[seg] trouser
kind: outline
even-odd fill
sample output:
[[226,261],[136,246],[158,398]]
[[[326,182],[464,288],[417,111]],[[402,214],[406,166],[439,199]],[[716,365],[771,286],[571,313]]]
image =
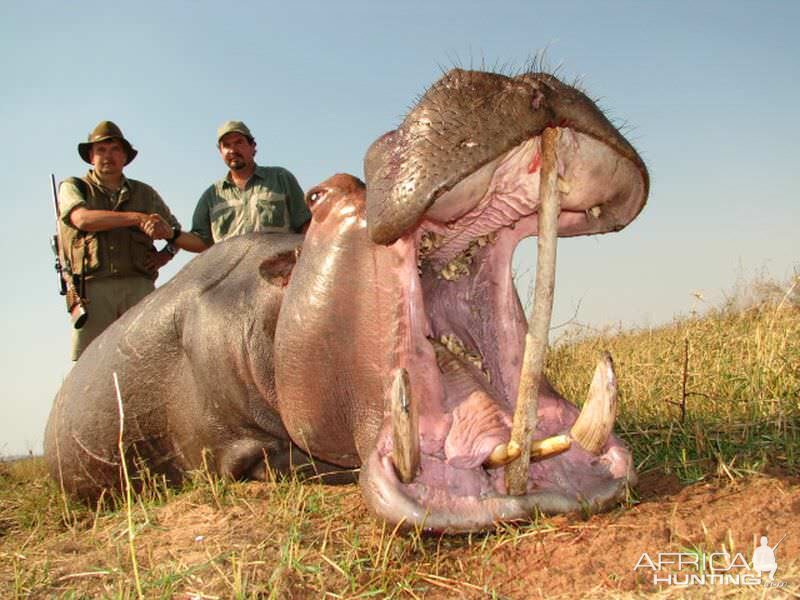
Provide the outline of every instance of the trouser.
[[127,277],[105,277],[86,279],[86,290],[88,319],[81,329],[72,329],[72,360],[76,361],[93,340],[126,311],[154,290],[154,282],[143,276],[131,276]]

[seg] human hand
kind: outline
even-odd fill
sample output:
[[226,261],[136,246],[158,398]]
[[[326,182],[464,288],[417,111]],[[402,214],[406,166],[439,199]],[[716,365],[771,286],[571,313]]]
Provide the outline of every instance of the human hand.
[[160,215],[154,213],[146,216],[140,223],[139,228],[145,233],[154,240],[161,239],[170,239],[173,234],[172,228],[167,221],[163,219]]
[[155,274],[174,257],[168,251],[163,250],[158,252],[148,252],[145,258],[145,268],[150,272]]

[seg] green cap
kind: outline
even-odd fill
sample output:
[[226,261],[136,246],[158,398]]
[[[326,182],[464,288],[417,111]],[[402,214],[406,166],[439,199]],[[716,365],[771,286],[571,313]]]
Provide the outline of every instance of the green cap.
[[92,144],[111,139],[119,139],[125,150],[127,155],[126,166],[135,158],[138,153],[124,137],[120,128],[114,123],[110,121],[101,121],[88,136],[87,142],[78,143],[78,153],[84,161],[91,164],[90,155],[90,151]]
[[217,141],[218,145],[222,137],[229,133],[236,132],[241,134],[250,140],[253,140],[254,138],[249,129],[242,121],[227,121],[218,128],[217,135]]

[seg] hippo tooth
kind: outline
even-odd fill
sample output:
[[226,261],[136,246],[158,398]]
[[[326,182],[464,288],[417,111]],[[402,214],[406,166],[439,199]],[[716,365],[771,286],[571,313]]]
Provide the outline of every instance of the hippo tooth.
[[440,336],[439,341],[450,353],[470,363],[480,370],[483,370],[483,361],[478,353],[469,351],[464,343],[459,337],[454,334],[444,334]]
[[538,397],[552,312],[560,201],[557,183],[558,173],[556,148],[559,140],[559,129],[548,127],[542,132],[541,141],[542,164],[540,174],[540,196],[537,264],[534,295],[525,341],[525,346],[511,434],[512,440],[523,448],[520,458],[512,462],[506,469],[506,483],[510,495],[524,495],[527,489],[531,436],[537,425]]
[[418,247],[418,254],[423,257],[430,254],[442,246],[444,241],[443,237],[434,232],[428,231],[421,236]]
[[571,439],[566,435],[558,435],[538,440],[534,440],[531,444],[530,455],[532,460],[540,460],[563,452],[567,450],[571,447]]
[[497,468],[505,465],[519,457],[522,450],[517,444],[512,441],[511,442],[498,444],[482,464],[487,468]]
[[[571,447],[571,440],[569,436],[565,435],[559,435],[537,440],[532,440],[530,448],[530,455],[531,461],[538,461],[561,453],[567,450]],[[521,455],[522,449],[519,445],[512,440],[507,443],[502,443],[497,446],[482,464],[487,468],[497,468],[506,465],[515,460]]]
[[[496,242],[497,236],[497,232],[491,232],[471,240],[465,249],[446,263],[440,271],[439,277],[451,281],[456,281],[465,276],[470,274],[470,266],[473,262],[476,255],[480,249]],[[430,254],[432,252],[439,249],[442,245],[441,237],[436,237],[428,238],[426,233],[423,237],[420,244],[420,253]]]
[[571,187],[568,181],[564,179],[560,176],[558,176],[557,183],[557,188],[560,193],[567,195],[571,192]]
[[410,379],[407,370],[400,368],[395,371],[391,391],[391,413],[393,446],[392,457],[394,465],[399,477],[403,483],[410,483],[416,476],[420,462],[419,427],[417,406],[411,395]]
[[599,360],[593,376],[586,402],[570,431],[571,437],[586,450],[595,454],[600,454],[612,431],[616,415],[617,393],[616,379],[610,354],[604,353]]

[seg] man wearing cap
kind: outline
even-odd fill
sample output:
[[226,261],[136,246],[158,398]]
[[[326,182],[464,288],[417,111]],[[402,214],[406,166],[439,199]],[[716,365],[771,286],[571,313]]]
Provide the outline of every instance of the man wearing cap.
[[194,212],[192,223],[192,239],[187,238],[185,248],[194,251],[200,251],[219,241],[233,236],[255,231],[284,233],[289,232],[304,232],[311,217],[310,212],[305,204],[303,192],[294,176],[287,170],[281,167],[265,167],[257,165],[254,159],[256,152],[256,142],[248,127],[241,121],[228,121],[219,128],[217,134],[217,146],[223,160],[229,169],[226,177],[212,184],[201,197]]
[[88,302],[88,319],[81,329],[73,329],[72,346],[72,360],[77,360],[89,343],[124,312],[153,290],[158,271],[174,254],[174,249],[157,252],[152,241],[160,238],[180,245],[180,225],[156,191],[147,184],[125,177],[122,169],[136,157],[137,152],[113,122],[103,121],[89,134],[87,142],[78,144],[78,152],[82,159],[93,166],[83,178],[72,177],[61,183],[59,192],[62,250],[63,258],[72,273],[85,278],[85,295]]

